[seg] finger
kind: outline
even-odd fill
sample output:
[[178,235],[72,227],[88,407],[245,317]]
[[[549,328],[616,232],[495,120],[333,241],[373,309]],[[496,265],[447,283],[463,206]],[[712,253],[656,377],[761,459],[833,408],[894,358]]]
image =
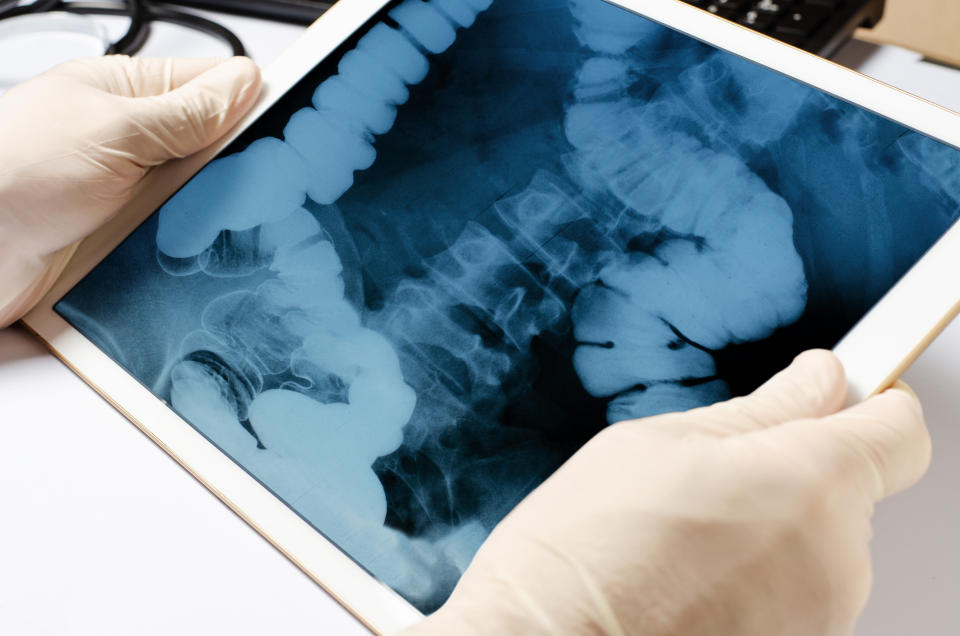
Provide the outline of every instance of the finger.
[[767,432],[772,436],[779,436],[779,443],[807,449],[822,466],[828,475],[838,474],[858,481],[875,502],[908,488],[921,478],[928,468],[931,454],[931,444],[920,404],[914,393],[908,387],[890,389],[861,403],[833,415],[815,420],[797,421]]
[[798,355],[790,366],[778,373],[748,396],[687,412],[683,417],[699,430],[724,435],[747,433],[803,418],[817,418],[837,412],[843,405],[846,393],[846,380],[842,365],[833,353],[825,350],[811,350]]
[[201,74],[225,61],[218,58],[146,58],[112,55],[95,59],[69,62],[56,68],[57,73],[69,75],[73,80],[112,94],[127,97],[148,97],[162,94],[180,87]]
[[213,66],[174,90],[158,95],[136,99],[131,103],[132,113],[131,124],[139,134],[131,135],[127,143],[132,156],[145,165],[154,165],[170,159],[190,155],[207,146],[226,132],[249,110],[259,93],[260,85],[259,68],[248,58],[236,57]]

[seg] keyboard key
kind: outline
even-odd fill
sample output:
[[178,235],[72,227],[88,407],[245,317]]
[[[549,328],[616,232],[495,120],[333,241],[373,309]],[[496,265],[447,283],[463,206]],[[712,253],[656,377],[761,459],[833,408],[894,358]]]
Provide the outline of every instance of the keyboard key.
[[759,31],[766,31],[770,29],[776,20],[776,16],[769,13],[762,13],[755,10],[749,10],[737,20],[740,24]]
[[739,15],[739,10],[732,8],[722,6],[715,0],[703,8],[707,11],[721,17],[733,20]]
[[759,13],[778,16],[785,12],[789,4],[789,0],[785,1],[781,0],[759,0],[752,8]]
[[797,35],[803,37],[810,36],[827,18],[830,14],[830,11],[822,7],[814,6],[802,6],[791,9],[778,24],[776,29],[778,33]]

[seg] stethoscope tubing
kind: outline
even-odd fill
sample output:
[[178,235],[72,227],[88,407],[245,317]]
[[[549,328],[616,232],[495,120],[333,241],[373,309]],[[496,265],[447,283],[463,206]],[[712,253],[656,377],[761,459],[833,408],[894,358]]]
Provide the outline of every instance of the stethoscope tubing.
[[105,54],[117,54],[134,55],[141,49],[149,34],[150,22],[161,21],[177,24],[206,33],[223,41],[231,48],[234,55],[245,56],[245,49],[239,38],[227,28],[201,16],[165,6],[156,5],[146,0],[122,0],[122,2],[96,1],[65,2],[61,0],[39,0],[29,5],[17,6],[17,0],[0,0],[0,20],[30,14],[35,14],[53,11],[62,11],[79,14],[121,16],[130,18],[131,22],[125,34],[106,49]]

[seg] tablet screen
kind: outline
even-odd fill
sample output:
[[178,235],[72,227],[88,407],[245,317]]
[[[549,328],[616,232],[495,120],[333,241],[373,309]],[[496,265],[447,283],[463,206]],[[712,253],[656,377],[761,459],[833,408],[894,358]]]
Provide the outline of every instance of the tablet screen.
[[806,347],[831,347],[949,227],[957,215],[960,184],[957,151],[843,101],[598,0],[410,0],[391,4],[313,71],[182,189],[57,304],[56,310],[206,437],[359,563],[425,613],[441,605],[492,526],[590,437],[611,422],[700,406],[750,391]]

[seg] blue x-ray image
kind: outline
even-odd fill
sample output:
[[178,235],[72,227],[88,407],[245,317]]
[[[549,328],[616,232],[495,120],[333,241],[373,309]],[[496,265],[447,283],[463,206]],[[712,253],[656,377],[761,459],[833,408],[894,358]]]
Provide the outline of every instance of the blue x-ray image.
[[750,391],[804,348],[832,346],[953,223],[960,199],[959,153],[904,127],[599,0],[407,0],[389,5],[174,196],[56,306],[61,314],[203,434],[368,570],[426,613],[443,603],[484,538],[504,515],[594,434],[612,422],[700,406]]

